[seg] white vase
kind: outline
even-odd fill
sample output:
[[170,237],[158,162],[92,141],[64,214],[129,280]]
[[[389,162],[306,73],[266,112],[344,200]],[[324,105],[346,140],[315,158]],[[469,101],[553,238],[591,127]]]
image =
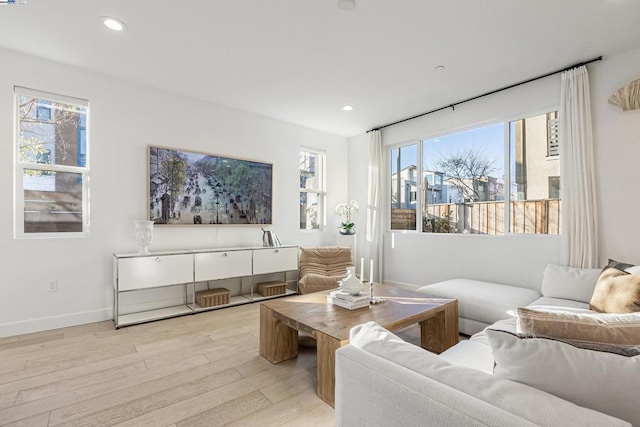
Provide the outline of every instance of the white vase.
[[135,220],[135,238],[139,249],[138,254],[150,254],[148,247],[152,240],[153,236],[153,221],[139,220]]
[[341,290],[352,295],[356,295],[359,294],[363,287],[362,281],[357,278],[355,274],[355,267],[347,267],[347,276],[343,280],[339,282],[340,284],[340,290]]

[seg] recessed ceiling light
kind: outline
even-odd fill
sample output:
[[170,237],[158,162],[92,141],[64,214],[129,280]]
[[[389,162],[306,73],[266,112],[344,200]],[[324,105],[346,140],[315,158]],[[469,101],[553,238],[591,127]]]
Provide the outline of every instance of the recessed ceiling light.
[[341,108],[345,111],[352,111],[353,109],[354,108],[350,105],[346,105]]
[[438,71],[443,71],[445,70],[445,66],[443,65],[439,65],[433,68],[435,69],[433,70]]
[[103,23],[106,27],[114,31],[123,31],[127,28],[125,24],[121,21],[117,19],[110,17],[104,16],[99,18],[99,21]]
[[355,8],[355,0],[338,0],[337,3],[338,8],[339,8],[344,11],[349,11]]

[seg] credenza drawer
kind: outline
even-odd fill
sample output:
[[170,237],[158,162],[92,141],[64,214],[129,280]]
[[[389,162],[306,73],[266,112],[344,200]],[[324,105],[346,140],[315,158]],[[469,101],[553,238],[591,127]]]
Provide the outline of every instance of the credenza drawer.
[[249,249],[239,251],[214,252],[206,253],[199,253],[195,254],[195,282],[235,277],[248,276],[252,275],[252,253]]
[[118,290],[122,291],[140,289],[177,284],[189,283],[193,281],[193,254],[181,254],[179,255],[168,255],[128,258],[123,258],[118,261]]
[[296,270],[298,269],[298,248],[296,247],[282,248],[276,247],[274,248],[256,249],[253,253],[253,274],[263,274],[277,272]]

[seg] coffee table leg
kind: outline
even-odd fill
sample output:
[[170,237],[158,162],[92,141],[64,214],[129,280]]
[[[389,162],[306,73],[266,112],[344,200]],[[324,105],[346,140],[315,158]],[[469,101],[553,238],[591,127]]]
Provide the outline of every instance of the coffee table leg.
[[445,305],[444,309],[431,318],[424,321],[420,322],[421,334],[421,346],[426,349],[436,353],[440,353],[458,343],[459,336],[457,300],[449,304]]
[[275,317],[273,310],[261,304],[260,309],[260,354],[269,361],[275,364],[298,356],[298,332]]
[[335,407],[335,353],[338,348],[348,344],[348,340],[341,341],[318,331],[317,336],[317,394],[321,399],[333,407]]

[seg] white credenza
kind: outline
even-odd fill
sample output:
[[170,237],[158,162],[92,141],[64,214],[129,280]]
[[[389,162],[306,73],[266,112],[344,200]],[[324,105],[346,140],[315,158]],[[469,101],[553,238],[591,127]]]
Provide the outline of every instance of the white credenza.
[[[281,246],[279,247],[252,247],[192,250],[182,250],[144,254],[113,254],[114,320],[116,328],[128,325],[253,302],[297,293],[298,246]],[[197,291],[214,288],[227,288],[230,292],[229,303],[210,307],[199,307],[195,295]],[[257,283],[276,280],[286,282],[286,293],[274,296],[264,297],[257,293]]]

